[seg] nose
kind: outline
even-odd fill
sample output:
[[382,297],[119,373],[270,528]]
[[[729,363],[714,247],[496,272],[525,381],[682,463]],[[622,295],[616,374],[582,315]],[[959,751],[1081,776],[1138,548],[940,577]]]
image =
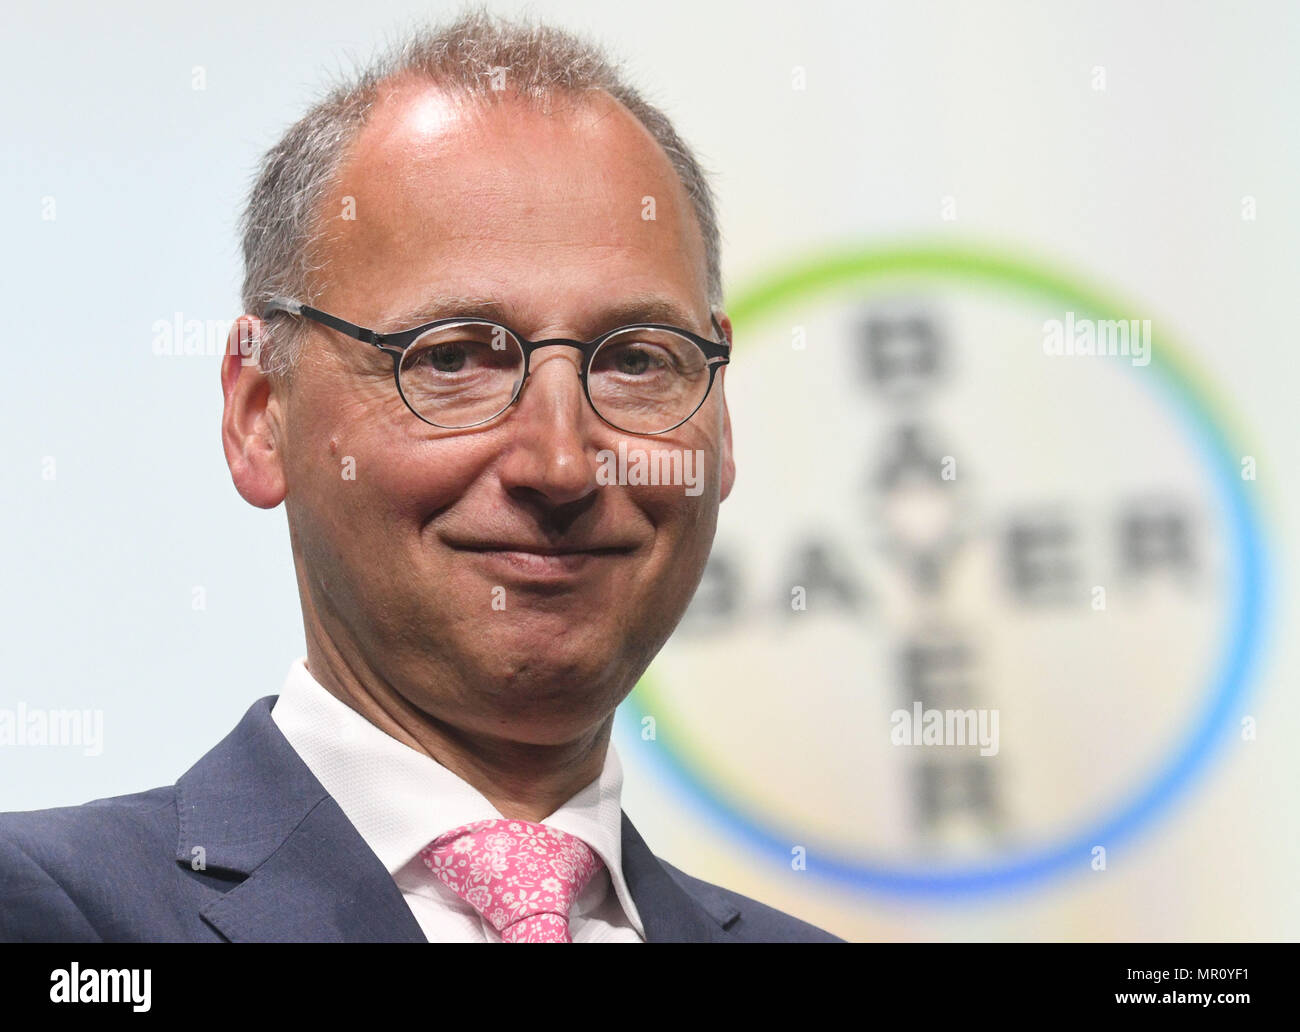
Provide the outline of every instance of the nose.
[[557,346],[540,348],[532,356],[529,373],[506,423],[511,437],[497,471],[504,488],[515,495],[551,508],[578,503],[592,495],[597,487],[595,458],[590,439],[596,414],[588,407],[580,379],[581,356],[575,349]]

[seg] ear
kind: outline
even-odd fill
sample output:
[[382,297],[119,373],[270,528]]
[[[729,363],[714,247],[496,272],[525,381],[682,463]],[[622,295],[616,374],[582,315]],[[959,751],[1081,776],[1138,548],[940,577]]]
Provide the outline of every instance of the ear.
[[282,402],[278,391],[258,364],[257,346],[262,330],[261,320],[251,315],[242,315],[232,327],[221,369],[221,379],[224,401],[222,424],[223,447],[233,481],[240,495],[253,506],[272,509],[286,497],[286,480],[283,462]]
[[[735,478],[735,466],[733,454],[731,422],[725,394],[725,378],[728,366],[723,366],[718,374],[719,378],[718,388],[721,398],[723,421],[722,459],[720,501],[726,500],[731,492]],[[719,325],[724,331],[727,341],[734,347],[732,325],[724,313],[719,319]]]

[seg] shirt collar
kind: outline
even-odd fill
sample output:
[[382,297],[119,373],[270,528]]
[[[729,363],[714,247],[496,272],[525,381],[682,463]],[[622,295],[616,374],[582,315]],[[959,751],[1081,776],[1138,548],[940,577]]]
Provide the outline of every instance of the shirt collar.
[[[390,874],[395,876],[435,837],[462,825],[485,819],[503,819],[503,815],[476,789],[428,756],[389,736],[323,687],[308,670],[303,656],[293,662],[272,712],[273,720],[309,769],[342,810]],[[622,765],[611,740],[600,776],[547,816],[544,823],[583,839],[605,863],[618,899],[634,928],[644,937],[643,926],[622,872]]]

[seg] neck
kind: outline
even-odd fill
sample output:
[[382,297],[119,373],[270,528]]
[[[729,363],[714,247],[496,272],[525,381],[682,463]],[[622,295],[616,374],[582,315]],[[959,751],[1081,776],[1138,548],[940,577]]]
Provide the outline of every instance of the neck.
[[308,672],[327,690],[389,736],[434,759],[483,795],[505,819],[540,822],[601,775],[613,723],[613,712],[599,724],[569,740],[554,744],[539,744],[511,739],[508,733],[496,735],[473,732],[451,724],[411,704],[406,696],[380,678],[351,666],[336,649],[325,647],[309,635],[307,661]]

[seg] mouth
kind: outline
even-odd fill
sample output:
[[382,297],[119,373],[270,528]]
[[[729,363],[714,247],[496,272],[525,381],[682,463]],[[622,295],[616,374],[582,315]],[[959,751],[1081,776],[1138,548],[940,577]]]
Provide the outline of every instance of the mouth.
[[485,543],[462,543],[450,542],[451,547],[461,551],[482,552],[499,552],[529,554],[543,556],[624,554],[631,551],[634,546],[613,545],[582,547],[560,547],[526,543],[489,542]]
[[518,574],[524,579],[546,581],[562,581],[569,580],[584,572],[598,568],[632,552],[634,546],[595,546],[582,548],[510,542],[476,542],[472,543],[450,543],[452,549],[478,557],[485,564],[497,572]]

